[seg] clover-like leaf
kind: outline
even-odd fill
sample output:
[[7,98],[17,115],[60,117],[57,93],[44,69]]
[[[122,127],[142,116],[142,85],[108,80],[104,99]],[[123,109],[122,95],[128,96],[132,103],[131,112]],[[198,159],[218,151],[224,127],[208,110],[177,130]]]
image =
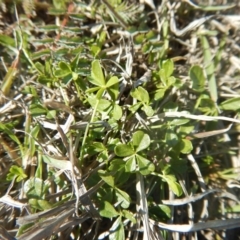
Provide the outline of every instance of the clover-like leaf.
[[112,110],[112,117],[116,120],[120,120],[122,116],[122,109],[119,105],[115,104]]
[[136,146],[136,152],[137,152],[141,151],[149,147],[150,143],[150,139],[149,135],[145,133],[142,131],[138,131],[133,134],[133,144],[135,148]]
[[170,77],[172,75],[174,68],[174,64],[172,59],[169,59],[167,60],[162,63],[162,67],[164,70],[165,71],[166,77]]
[[11,166],[11,167],[8,174],[7,175],[7,180],[10,181],[14,179],[16,176],[16,181],[19,182],[26,178],[27,176],[24,172],[22,168],[15,165]]
[[47,210],[52,208],[52,206],[48,201],[40,199],[32,198],[30,198],[29,201],[30,206],[38,210]]
[[63,160],[55,159],[55,158],[48,155],[42,155],[43,159],[44,162],[49,165],[58,169],[63,170],[72,170],[72,163],[68,160]]
[[33,198],[41,198],[43,195],[46,187],[43,180],[39,178],[34,177],[27,180],[24,185],[24,191],[28,197]]
[[147,175],[154,171],[155,169],[155,168],[154,164],[147,159],[139,155],[136,155],[137,163],[138,161],[139,172],[143,175]]
[[111,204],[107,201],[103,201],[102,203],[101,201],[100,207],[100,211],[99,211],[101,216],[104,217],[108,218],[112,218],[118,216],[119,214],[112,205],[113,204]]
[[135,153],[133,148],[129,145],[125,144],[119,144],[115,147],[114,151],[117,156],[121,157],[125,157],[133,155]]
[[135,98],[141,102],[148,104],[149,102],[149,95],[147,91],[142,87],[141,86],[137,88],[136,88],[131,92],[131,96]]
[[221,109],[226,110],[236,111],[240,109],[240,97],[235,97],[237,98],[231,98],[221,103],[220,106]]
[[115,183],[114,185],[114,179],[112,175],[110,173],[103,170],[99,170],[98,173],[101,178],[109,185],[112,187],[114,187]]
[[125,166],[126,172],[135,172],[137,169],[136,160],[134,156],[132,157],[130,157],[127,161]]
[[201,67],[196,65],[196,66],[191,67],[189,74],[190,75],[190,79],[191,79],[193,83],[192,87],[194,91],[199,92],[203,92],[205,89],[205,78],[203,70]]
[[171,127],[172,126],[178,126],[183,125],[189,122],[191,120],[184,118],[177,118],[173,120],[170,122]]
[[163,98],[165,93],[167,89],[167,87],[163,88],[160,88],[156,91],[154,96],[154,100],[159,100]]
[[117,199],[117,200],[121,202],[121,206],[124,208],[128,208],[130,204],[131,200],[130,196],[125,192],[120,189],[116,188],[115,188]]
[[111,240],[126,239],[125,236],[124,225],[121,219],[121,216],[119,216],[115,221],[109,231],[110,232],[109,237],[108,239]]
[[165,136],[165,139],[168,145],[171,147],[175,146],[178,142],[178,137],[176,133],[171,129],[167,129]]
[[175,180],[174,182],[175,177],[171,175],[165,175],[164,178],[167,182],[170,188],[173,192],[175,195],[180,196],[181,196],[183,192],[182,193],[182,189],[180,185]]
[[64,62],[59,62],[58,66],[59,68],[54,71],[54,75],[57,77],[61,78],[66,76],[73,73],[72,72],[70,65]]
[[118,77],[114,76],[110,78],[107,83],[106,86],[108,88],[114,85],[119,83],[119,81]]
[[47,113],[48,110],[42,105],[37,103],[32,103],[29,108],[30,112],[32,116],[39,116]]
[[180,149],[181,153],[185,154],[189,154],[192,150],[193,149],[192,142],[190,140],[186,139],[181,139],[180,144]]
[[149,118],[150,117],[153,116],[154,112],[154,111],[151,106],[143,104],[145,105],[142,107],[142,109],[146,114]]
[[122,212],[123,216],[131,221],[132,223],[136,223],[136,220],[133,213],[125,209],[123,209]]
[[100,62],[98,61],[100,60],[94,60],[92,63],[91,73],[91,77],[92,77],[91,81],[94,85],[101,86],[105,86],[105,80],[101,66]]

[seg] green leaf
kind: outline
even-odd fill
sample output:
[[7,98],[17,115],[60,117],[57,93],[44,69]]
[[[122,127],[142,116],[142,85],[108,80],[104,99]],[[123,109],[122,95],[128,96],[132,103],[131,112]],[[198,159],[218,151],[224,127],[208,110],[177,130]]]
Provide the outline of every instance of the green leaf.
[[43,174],[43,166],[42,155],[39,151],[38,153],[38,157],[37,162],[38,162],[37,167],[35,174],[35,177],[40,178],[42,178]]
[[115,147],[114,151],[117,156],[121,157],[125,157],[133,155],[135,153],[133,148],[130,146],[126,144],[119,144]]
[[168,88],[161,88],[157,90],[154,95],[154,100],[157,100],[155,101],[162,99],[164,96],[167,89]]
[[53,157],[46,155],[42,155],[43,159],[44,162],[49,165],[58,169],[65,170],[70,170],[71,172],[72,168],[72,165],[70,161],[64,160],[60,160],[56,159]]
[[19,182],[28,177],[27,176],[26,174],[25,174],[23,169],[22,168],[15,165],[12,165],[10,169],[6,179],[8,181],[12,181],[16,176],[16,181]]
[[97,103],[98,104],[97,106],[97,110],[100,111],[104,111],[111,106],[111,102],[109,100],[103,99],[97,99],[96,95],[90,95],[87,99],[90,104],[94,109]]
[[39,96],[38,95],[35,87],[31,86],[27,86],[25,87],[23,92],[26,94],[30,94],[35,97]]
[[236,5],[234,4],[218,5],[214,5],[212,6],[210,5],[211,6],[205,5],[207,6],[202,5],[198,5],[194,4],[195,8],[200,9],[204,11],[218,11],[230,9],[236,7]]
[[130,196],[125,192],[117,188],[115,188],[117,199],[118,202],[121,202],[121,207],[124,208],[128,208],[130,206],[131,200]]
[[140,85],[139,87],[134,89],[131,93],[131,95],[134,99],[135,98],[141,102],[148,104],[149,102],[149,95],[147,91],[143,88]]
[[205,95],[201,96],[200,96],[199,100],[199,104],[198,109],[204,113],[206,114],[204,115],[214,115],[218,114],[218,109],[217,111],[216,105],[213,100],[208,97],[210,96],[206,97]]
[[154,164],[145,158],[139,155],[136,155],[137,161],[138,162],[139,172],[143,175],[147,175],[154,171],[155,169],[155,168]]
[[172,216],[171,212],[171,208],[168,206],[161,204],[156,204],[158,205],[150,206],[149,207],[149,214],[151,218],[156,220],[161,219],[161,221],[166,222],[164,221],[168,221],[171,217]]
[[175,84],[176,80],[176,78],[172,76],[171,76],[167,78],[167,83],[168,87],[173,86],[171,85]]
[[30,198],[42,198],[45,189],[45,185],[42,179],[34,177],[35,178],[28,179],[25,183],[23,189],[26,195]]
[[146,54],[150,53],[150,51],[151,51],[153,47],[152,43],[148,42],[146,44],[145,42],[141,48],[143,53]]
[[139,101],[138,103],[130,106],[129,109],[132,113],[135,113],[142,105],[141,101],[140,103]]
[[235,212],[240,212],[240,204],[236,204],[238,205],[235,205],[226,209],[228,213],[235,213],[233,212],[237,213]]
[[123,209],[122,211],[122,215],[126,218],[130,220],[131,222],[135,224],[136,222],[136,220],[133,213],[127,210]]
[[108,88],[114,85],[119,83],[119,79],[115,76],[114,76],[110,78],[106,85],[107,89]]
[[186,139],[181,139],[180,142],[180,149],[181,153],[185,154],[189,154],[192,150],[193,149],[192,142],[190,140]]
[[196,66],[191,67],[189,74],[190,78],[191,79],[193,83],[192,87],[194,91],[201,92],[203,92],[205,89],[205,78],[203,70],[201,67],[196,65]]
[[119,214],[115,209],[109,202],[105,201],[104,201],[102,202],[101,202],[100,206],[99,210],[100,208],[99,212],[102,217],[111,218],[118,216]]
[[167,83],[167,77],[164,69],[160,69],[159,74],[162,84],[163,82],[164,87],[169,87]]
[[145,105],[142,107],[143,112],[144,111],[145,112],[148,117],[149,117],[153,116],[154,112],[154,111],[151,106]]
[[90,49],[91,49],[91,52],[93,55],[95,59],[101,51],[101,48],[100,47],[96,45],[92,45]]
[[35,43],[35,44],[39,45],[46,44],[53,44],[54,43],[54,39],[52,38],[46,38],[42,39],[37,39]]
[[134,42],[137,46],[137,44],[142,44],[145,38],[145,34],[142,34],[140,33],[135,36],[134,37]]
[[114,181],[114,177],[109,173],[103,170],[99,170],[98,173],[101,178],[110,186],[113,187],[115,186]]
[[10,48],[10,49],[14,49],[15,45],[15,40],[12,38],[6,35],[0,34],[0,44]]
[[72,78],[75,82],[78,78],[78,73],[74,72],[72,72]]
[[105,84],[105,80],[102,70],[101,65],[99,61],[100,60],[94,60],[92,63],[91,74],[92,78],[91,82],[96,85],[101,87],[107,85]]
[[[102,99],[102,97],[105,91],[105,88],[100,88],[97,93],[96,95],[96,97],[98,100],[105,100],[105,99]],[[107,101],[107,100],[106,101]]]
[[15,78],[17,73],[17,69],[12,67],[9,67],[7,72],[2,81],[1,88],[1,92],[6,96],[8,96],[14,80],[15,80]]
[[116,158],[110,161],[110,163],[109,170],[112,171],[117,171],[122,169],[125,168],[125,161],[122,159]]
[[167,102],[164,106],[163,111],[166,112],[173,112],[178,110],[179,105],[174,102],[171,101]]
[[97,160],[98,162],[102,162],[106,161],[106,163],[109,159],[108,153],[106,149],[105,151],[103,151],[97,156]]
[[122,116],[122,109],[119,105],[115,104],[113,108],[111,113],[113,118],[116,120],[120,120]]
[[217,85],[215,75],[215,69],[214,62],[212,59],[211,48],[206,37],[205,36],[201,36],[201,41],[204,52],[204,66],[206,66],[205,69],[207,75],[209,92],[210,92],[211,99],[215,102],[218,100],[218,96]]
[[105,99],[100,99],[98,104],[97,109],[99,111],[103,111],[107,109],[111,106],[111,102]]
[[67,7],[63,6],[60,8],[60,3],[61,5],[65,2],[63,1],[54,1],[56,5],[59,5],[55,7],[57,8],[48,8],[48,13],[49,15],[60,16],[65,14],[66,10],[65,8]]
[[16,236],[18,237],[32,227],[35,223],[33,222],[29,223],[26,224],[22,225],[21,225],[18,231]]
[[114,84],[116,85],[113,85],[110,87],[106,89],[111,98],[112,101],[116,101],[117,98],[119,94],[119,89],[118,84]]
[[[170,163],[170,172],[174,173],[176,176],[176,174],[180,175],[184,175],[188,170],[187,160],[180,159],[176,157],[171,159],[169,165]],[[174,181],[176,181],[175,179]]]
[[57,114],[57,111],[55,110],[49,110],[47,113],[46,118],[49,119],[55,119]]
[[171,147],[175,146],[178,142],[178,137],[176,133],[171,129],[167,129],[165,136],[166,143]]
[[151,30],[146,34],[146,38],[149,40],[153,40],[157,39],[157,32],[153,30]]
[[126,163],[127,162],[122,159],[114,159],[110,162],[109,171],[110,171],[114,172],[114,179],[117,186],[123,185],[126,181],[127,182],[130,176],[130,173],[128,172],[126,172],[126,167],[125,169]]
[[189,122],[191,120],[184,118],[186,119],[182,118],[177,118],[173,120],[170,122],[171,127],[172,126],[180,126],[185,124]]
[[52,207],[52,206],[48,201],[34,198],[30,198],[32,199],[29,199],[29,202],[30,206],[38,210],[42,210],[40,211],[51,209]]
[[171,175],[165,175],[164,178],[167,182],[170,188],[173,192],[175,195],[180,196],[182,195],[182,189],[180,185],[175,181],[175,176]]
[[103,143],[99,142],[94,142],[92,145],[92,146],[94,149],[94,151],[99,152],[105,151],[106,149],[106,148]]
[[97,40],[97,42],[99,46],[103,46],[104,45],[108,34],[107,35],[107,31],[103,30],[103,25],[101,25],[99,29],[99,31],[101,31],[100,35]]
[[125,239],[125,235],[124,226],[122,222],[120,215],[115,221],[109,231],[110,232],[109,236],[109,240],[123,240]]
[[162,68],[163,68],[165,72],[165,76],[168,77],[170,77],[173,73],[174,67],[174,63],[172,59],[169,59],[165,61],[162,63]]
[[9,129],[11,128],[7,126],[7,125],[0,122],[0,131],[2,131],[6,133],[13,141],[17,143],[22,153],[22,150],[23,152],[22,146],[20,141],[16,135],[12,130],[13,129]]
[[135,172],[137,168],[135,157],[133,156],[134,157],[130,157],[127,161],[125,167],[126,172]]
[[33,150],[32,155],[34,154],[35,150],[35,139],[39,138],[38,137],[38,135],[40,130],[40,126],[39,124],[35,126],[31,129],[31,135],[32,137],[30,139],[30,148]]
[[43,105],[36,103],[32,103],[34,104],[31,104],[29,109],[32,116],[38,116],[46,114],[48,110],[44,107],[43,106]]
[[36,62],[35,64],[35,68],[39,71],[37,72],[44,74],[45,69],[43,65],[39,62]]
[[49,25],[39,26],[38,30],[41,31],[47,31],[45,32],[50,31],[55,31],[60,30],[60,27],[54,24],[47,24]]
[[171,214],[171,207],[161,204],[159,204],[156,206],[160,208],[162,212],[164,212],[166,216],[170,219],[172,215]]
[[143,150],[149,147],[150,143],[150,139],[149,135],[145,133],[142,131],[138,131],[133,134],[133,144],[136,148],[136,152],[142,151]]
[[[113,201],[114,193],[113,194],[114,190],[114,189],[108,185],[104,185],[106,186],[103,188],[101,188],[99,189],[97,195],[98,193],[98,197],[100,200],[102,204],[104,201],[111,202]],[[99,179],[98,180],[99,182]]]
[[240,97],[236,97],[238,98],[232,98],[225,101],[220,104],[220,108],[224,110],[227,110],[236,111],[240,109]]
[[56,70],[55,69],[54,74],[55,76],[61,78],[71,74],[72,72],[70,65],[64,62],[59,62],[58,67],[60,68]]

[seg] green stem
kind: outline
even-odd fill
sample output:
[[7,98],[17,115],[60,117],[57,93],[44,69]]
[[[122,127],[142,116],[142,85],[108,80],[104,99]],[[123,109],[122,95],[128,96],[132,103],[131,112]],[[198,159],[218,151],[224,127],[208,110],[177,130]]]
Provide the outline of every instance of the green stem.
[[82,145],[81,147],[80,156],[79,161],[80,159],[80,166],[83,162],[83,158],[84,150],[85,145],[89,130],[90,126],[90,123],[92,123],[94,119],[97,109],[99,103],[99,99],[97,99],[95,107],[93,111],[93,113],[89,123],[87,124],[83,139]]

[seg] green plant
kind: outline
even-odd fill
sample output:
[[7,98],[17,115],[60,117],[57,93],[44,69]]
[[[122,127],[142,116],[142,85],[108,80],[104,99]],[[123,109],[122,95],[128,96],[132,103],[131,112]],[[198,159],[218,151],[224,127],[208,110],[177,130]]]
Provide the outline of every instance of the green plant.
[[[183,232],[198,231],[210,228],[232,228],[240,219],[219,221],[225,209],[228,213],[239,212],[239,205],[220,207],[221,195],[207,199],[205,195],[217,193],[216,186],[224,190],[228,186],[236,186],[237,168],[228,162],[237,158],[237,140],[239,128],[232,123],[239,123],[239,88],[237,82],[239,73],[236,62],[236,56],[229,56],[229,51],[234,55],[231,34],[219,33],[225,23],[217,24],[214,15],[205,16],[205,11],[233,11],[232,6],[205,6],[186,1],[179,2],[163,1],[157,7],[152,1],[124,1],[120,0],[88,1],[73,1],[64,0],[43,2],[33,1],[1,1],[0,20],[5,19],[9,20],[0,24],[0,52],[2,63],[0,67],[1,82],[0,111],[0,145],[1,169],[0,201],[5,227],[18,230],[17,239],[34,239],[57,238],[60,233],[62,238],[71,238],[148,239],[170,238],[171,231]],[[19,216],[20,211],[5,211],[3,204],[26,209]],[[207,208],[216,202],[217,207],[213,214]],[[17,224],[9,225],[17,215]],[[213,222],[203,222],[208,216]],[[233,122],[227,127],[224,122]],[[195,200],[203,203],[194,205]],[[214,230],[215,237],[220,231]],[[9,29],[10,21],[13,27]]]

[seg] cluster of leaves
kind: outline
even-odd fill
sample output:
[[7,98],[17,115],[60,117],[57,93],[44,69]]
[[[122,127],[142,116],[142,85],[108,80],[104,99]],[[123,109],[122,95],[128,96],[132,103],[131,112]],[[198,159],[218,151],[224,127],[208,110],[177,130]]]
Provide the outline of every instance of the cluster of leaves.
[[[194,151],[194,141],[190,135],[197,129],[201,131],[212,131],[216,129],[216,124],[181,118],[159,118],[162,113],[187,111],[193,114],[201,114],[211,116],[218,116],[220,112],[237,114],[240,108],[239,97],[220,100],[214,72],[220,62],[221,52],[226,42],[222,41],[221,46],[216,55],[212,57],[207,36],[202,33],[198,35],[203,51],[203,64],[193,64],[187,71],[187,81],[177,75],[177,67],[172,58],[168,57],[170,40],[170,28],[167,5],[162,7],[163,25],[161,33],[149,28],[148,24],[151,19],[143,9],[119,0],[106,1],[106,5],[95,2],[91,4],[66,1],[61,0],[42,4],[35,1],[23,2],[24,13],[29,16],[36,10],[36,21],[26,18],[19,18],[17,25],[12,34],[0,33],[0,44],[5,47],[0,51],[8,72],[0,71],[3,77],[0,116],[1,145],[11,160],[9,171],[1,176],[4,182],[12,181],[14,187],[27,201],[30,214],[49,210],[69,202],[72,197],[73,181],[69,173],[75,167],[82,173],[81,177],[88,189],[102,181],[103,183],[91,198],[103,219],[100,230],[96,230],[99,238],[109,235],[109,239],[125,239],[127,233],[126,226],[140,226],[137,209],[139,197],[136,193],[137,178],[143,176],[148,205],[149,217],[159,222],[167,222],[174,214],[171,208],[162,204],[161,200],[170,198],[170,192],[181,198],[185,189],[179,182],[188,173],[193,175],[185,156]],[[135,51],[132,55],[125,49],[126,56],[120,54],[116,59],[106,58],[110,47],[129,48],[110,36],[112,26],[125,27],[132,39],[127,38],[123,41],[130,41]],[[29,233],[33,234],[34,222],[22,225],[18,232],[19,239]],[[138,81],[143,71],[139,64],[143,61],[151,69],[150,80]],[[187,189],[188,194],[195,193],[200,186],[191,180]],[[77,160],[76,166],[70,165],[69,146],[74,148],[74,156]],[[215,163],[209,155],[202,160],[210,169]],[[52,19],[68,21],[66,26],[52,24]],[[7,192],[11,194],[11,189],[5,183],[0,190],[1,194]],[[46,9],[51,25],[41,16],[41,11]],[[17,1],[10,1],[15,10],[21,11]],[[87,233],[79,226],[76,238]],[[13,142],[18,155],[13,154],[9,144]],[[218,177],[224,179],[229,172],[219,172]],[[85,212],[84,206],[78,208],[81,213]],[[64,128],[72,116],[71,125]],[[70,138],[74,138],[74,145],[70,145]],[[115,34],[120,39],[125,37]],[[26,30],[22,24],[27,24]],[[42,224],[41,218],[37,224]],[[94,20],[95,26],[90,25]]]

